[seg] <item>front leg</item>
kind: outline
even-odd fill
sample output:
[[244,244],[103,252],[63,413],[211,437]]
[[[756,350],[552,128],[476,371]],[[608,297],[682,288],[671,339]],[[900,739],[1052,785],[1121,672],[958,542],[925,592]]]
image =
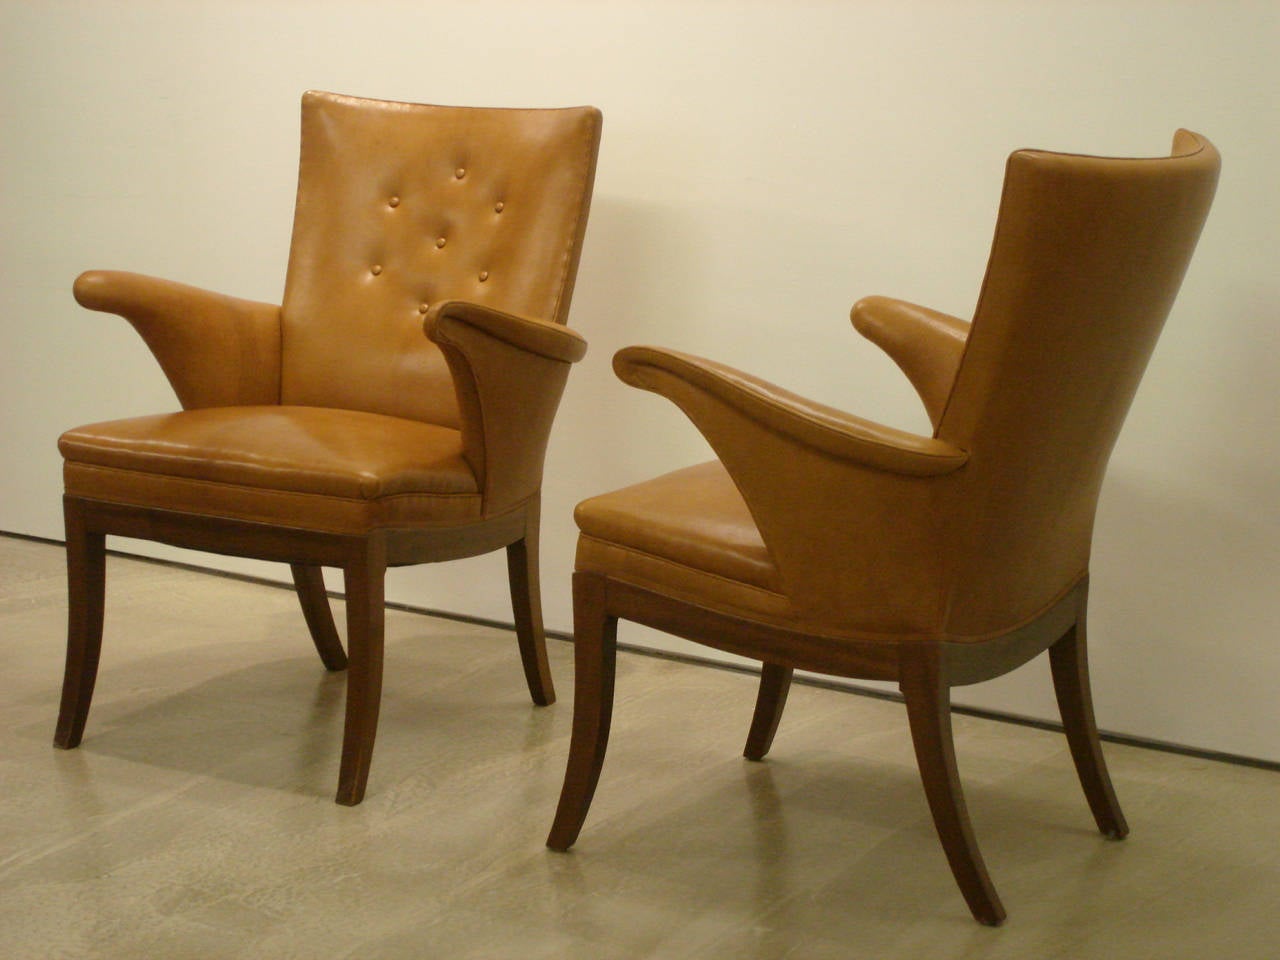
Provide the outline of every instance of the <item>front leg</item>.
[[64,499],[68,585],[68,635],[62,694],[54,741],[56,747],[71,750],[80,743],[86,723],[98,671],[104,619],[105,569],[105,534],[87,530],[82,501],[69,497]]
[[526,509],[526,530],[524,538],[506,547],[509,581],[516,632],[525,676],[532,700],[537,706],[546,706],[555,702],[556,696],[547,656],[540,596],[539,563],[539,506],[536,497]]
[[344,567],[348,632],[348,678],[343,746],[336,802],[342,805],[353,806],[360,803],[364,796],[378,722],[382,684],[385,623],[385,602],[384,587],[386,568],[385,544],[376,535],[355,549],[355,554]]

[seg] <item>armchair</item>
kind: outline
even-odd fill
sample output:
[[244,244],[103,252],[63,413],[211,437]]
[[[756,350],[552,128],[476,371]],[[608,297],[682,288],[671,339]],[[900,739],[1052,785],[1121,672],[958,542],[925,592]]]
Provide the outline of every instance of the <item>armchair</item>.
[[[62,435],[70,608],[66,667],[55,745],[72,749],[82,738],[95,681],[102,638],[105,536],[120,535],[288,564],[312,638],[325,668],[348,671],[345,725],[337,802],[353,806],[364,796],[377,725],[383,667],[383,585],[386,567],[454,559],[505,548],[520,652],[533,702],[554,702],[541,619],[537,562],[540,490],[546,441],[570,366],[586,351],[583,339],[565,327],[593,185],[602,117],[594,108],[516,110],[427,106],[309,92],[303,96],[300,170],[293,236],[282,306],[248,302],[163,280],[117,272],[88,272],[76,279],[74,294],[83,307],[125,316],[151,348],[178,396],[182,411],[82,426]],[[342,568],[346,588],[347,650],[338,637],[320,572],[323,566]]]
[[548,846],[566,851],[577,839],[599,780],[608,739],[614,689],[617,621],[623,618],[762,662],[761,682],[744,754],[760,761],[771,748],[795,669],[899,684],[928,803],[951,870],[973,915],[987,925],[1006,917],[979,851],[962,795],[950,726],[950,688],[998,677],[1046,650],[1071,753],[1098,828],[1116,840],[1128,832],[1105,767],[1092,711],[1084,642],[1091,532],[1098,493],[1112,446],[1186,269],[1215,192],[1220,160],[1211,143],[1179,130],[1168,158],[1131,160],[1018,151],[1009,158],[989,267],[972,323],[882,296],[860,300],[851,311],[855,328],[886,350],[917,388],[935,430],[923,437],[852,417],[711,361],[651,347],[624,348],[613,361],[620,379],[673,400],[705,436],[719,459],[587,500],[575,511],[580,533],[574,578],[575,704],[570,756]]

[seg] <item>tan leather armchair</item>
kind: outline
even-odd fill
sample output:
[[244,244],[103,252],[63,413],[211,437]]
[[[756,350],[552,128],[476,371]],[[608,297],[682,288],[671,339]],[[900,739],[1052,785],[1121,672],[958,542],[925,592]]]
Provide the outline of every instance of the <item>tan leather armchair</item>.
[[708,360],[645,346],[623,349],[613,363],[621,380],[672,399],[703,433],[719,459],[585,501],[576,510],[580,533],[574,581],[576,685],[573,735],[563,791],[547,845],[563,851],[576,841],[600,775],[609,731],[619,617],[764,662],[759,693],[744,755],[760,761],[771,746],[795,668],[848,677],[896,681],[901,687],[928,802],[951,869],[975,918],[993,926],[1006,916],[979,853],[960,788],[950,727],[950,688],[999,676],[1047,650],[1071,753],[1099,830],[1117,840],[1128,833],[1102,758],[1091,706],[1085,651],[1085,609],[1093,515],[1107,460],[1207,216],[1218,178],[1219,155],[1205,139],[1181,130],[1167,159],[1112,159],[1019,150],[1009,158],[990,262],[972,323],[880,296],[859,301],[851,314],[856,329],[885,349],[915,384],[935,428],[931,436],[919,436],[849,416]]
[[[292,244],[282,306],[250,302],[129,273],[89,272],[75,281],[75,296],[84,307],[122,315],[141,333],[176,391],[183,411],[79,427],[62,435],[70,605],[66,670],[55,744],[70,749],[81,741],[94,685],[102,636],[105,535],[118,534],[220,553],[288,562],[316,649],[329,670],[348,669],[345,729],[337,801],[351,806],[363,798],[377,724],[383,667],[384,574],[387,567],[459,558],[506,548],[520,653],[534,703],[550,704],[555,696],[545,654],[537,566],[540,485],[548,433],[571,365],[585,353],[585,341],[565,327],[593,186],[602,117],[594,108],[518,110],[427,106],[309,92],[303,96],[300,171]],[[347,604],[347,652],[338,638],[321,575],[323,565],[343,569]]]

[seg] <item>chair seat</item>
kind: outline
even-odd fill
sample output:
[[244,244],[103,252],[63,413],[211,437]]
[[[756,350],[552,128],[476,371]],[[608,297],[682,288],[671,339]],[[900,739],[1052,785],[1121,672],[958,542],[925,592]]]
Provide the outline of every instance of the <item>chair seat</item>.
[[720,462],[710,461],[584,501],[575,510],[575,519],[581,531],[575,569],[603,573],[649,588],[672,592],[716,609],[751,610],[780,616],[789,606],[782,594],[777,572],[743,498]]
[[480,515],[481,500],[476,477],[462,455],[461,435],[456,429],[360,411],[298,406],[248,406],[207,408],[99,423],[73,429],[60,437],[59,446],[66,461],[66,490],[69,495],[201,514],[278,523],[286,516],[292,525],[339,531],[365,529],[372,525],[458,520]]

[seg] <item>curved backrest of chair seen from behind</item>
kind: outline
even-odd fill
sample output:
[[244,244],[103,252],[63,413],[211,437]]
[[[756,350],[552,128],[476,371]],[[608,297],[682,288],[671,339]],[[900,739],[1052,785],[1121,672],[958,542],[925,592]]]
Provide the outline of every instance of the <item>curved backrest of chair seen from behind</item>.
[[1087,571],[1094,511],[1108,458],[1186,270],[1213,197],[1220,162],[1215,149],[1194,135],[1180,130],[1169,158],[1130,160],[1020,151],[1010,156],[990,262],[961,363],[935,436],[968,451],[969,459],[953,505],[951,541],[957,550],[945,632],[961,637],[1003,630],[1044,608]]

